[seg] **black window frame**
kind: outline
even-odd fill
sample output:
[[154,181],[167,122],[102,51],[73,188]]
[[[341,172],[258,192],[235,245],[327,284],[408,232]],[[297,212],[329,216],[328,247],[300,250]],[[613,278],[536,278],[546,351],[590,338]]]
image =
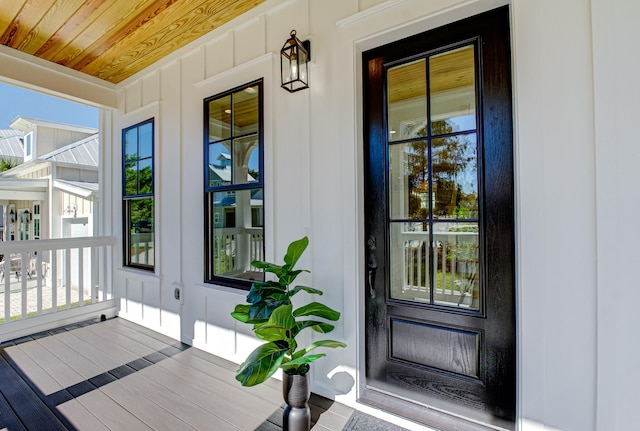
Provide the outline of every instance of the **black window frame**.
[[[214,194],[222,192],[233,192],[246,190],[261,189],[263,202],[261,223],[263,239],[262,244],[262,253],[264,257],[265,239],[264,210],[265,206],[264,173],[264,79],[261,78],[208,97],[203,100],[203,191],[204,213],[204,232],[203,275],[204,283],[225,286],[245,290],[249,290],[254,281],[263,281],[264,277],[260,280],[247,280],[219,275],[215,275],[212,238],[215,228],[215,212],[211,211]],[[255,85],[258,89],[258,122],[259,160],[258,164],[259,174],[258,181],[249,182],[238,184],[233,184],[233,179],[229,185],[209,186],[209,145],[216,142],[221,142],[228,139],[232,142],[237,139],[242,139],[248,135],[234,135],[233,127],[230,128],[230,137],[219,141],[209,141],[209,103],[214,100],[231,96],[231,115],[234,115],[233,94]]]
[[[121,139],[122,151],[122,202],[123,250],[123,266],[153,272],[155,272],[155,163],[155,120],[153,117],[122,129]],[[153,264],[147,264],[136,262],[132,262],[130,253],[131,245],[131,235],[132,227],[130,216],[131,204],[134,200],[153,199],[153,217],[151,221],[151,233],[153,236]],[[141,193],[137,189],[137,193],[127,194],[126,173],[126,165],[132,161],[149,160],[151,161],[151,193]],[[151,124],[151,156],[141,158],[139,149],[140,147],[140,128],[148,124]],[[137,158],[127,160],[126,142],[126,133],[134,129],[138,129],[138,145]],[[139,173],[140,169],[139,166],[135,169]],[[136,181],[138,188],[140,182]]]

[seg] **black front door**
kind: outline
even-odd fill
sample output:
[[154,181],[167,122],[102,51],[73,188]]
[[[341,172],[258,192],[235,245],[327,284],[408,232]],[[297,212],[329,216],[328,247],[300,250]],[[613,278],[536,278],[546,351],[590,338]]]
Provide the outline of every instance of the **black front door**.
[[360,400],[441,429],[483,429],[496,427],[513,429],[515,414],[515,336],[512,118],[508,11],[505,7],[363,53],[365,132],[365,208],[367,248],[366,331],[366,388]]

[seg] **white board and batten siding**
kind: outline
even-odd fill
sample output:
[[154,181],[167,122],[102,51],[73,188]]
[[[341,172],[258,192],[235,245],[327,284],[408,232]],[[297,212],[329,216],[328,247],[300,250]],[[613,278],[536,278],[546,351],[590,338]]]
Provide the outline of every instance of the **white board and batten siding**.
[[[326,303],[344,312],[334,336],[350,344],[346,350],[334,352],[314,368],[314,391],[355,406],[358,387],[364,383],[363,280],[364,248],[362,189],[362,101],[360,53],[364,50],[493,8],[506,1],[418,0],[269,0],[251,12],[220,28],[115,87],[118,108],[101,115],[102,135],[113,139],[106,147],[104,174],[107,219],[117,237],[121,238],[121,129],[152,117],[156,127],[155,168],[156,190],[156,273],[150,274],[116,267],[114,279],[122,296],[119,315],[225,358],[240,362],[256,342],[228,316],[234,305],[243,300],[244,293],[202,283],[203,237],[203,99],[260,77],[265,79],[265,217],[266,259],[279,259],[290,241],[308,234],[312,245],[300,263],[313,271],[302,281],[324,289]],[[639,380],[628,372],[640,351],[636,340],[638,291],[631,269],[639,238],[632,218],[640,209],[633,188],[639,159],[629,113],[634,111],[639,94],[637,80],[640,59],[632,55],[639,39],[625,30],[635,28],[631,17],[638,16],[638,3],[621,0],[512,0],[511,7],[516,175],[518,363],[518,422],[523,430],[629,430],[635,425],[634,399]],[[292,95],[279,88],[279,50],[292,29],[312,41],[311,88]],[[121,247],[115,247],[115,262],[122,262]],[[93,103],[111,99],[101,91]],[[176,286],[183,292],[180,301],[173,298]]]

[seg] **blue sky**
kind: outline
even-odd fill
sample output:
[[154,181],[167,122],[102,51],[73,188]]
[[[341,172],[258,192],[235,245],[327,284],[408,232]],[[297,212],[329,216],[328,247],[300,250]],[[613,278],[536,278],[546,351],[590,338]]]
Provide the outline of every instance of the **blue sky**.
[[98,128],[98,109],[64,100],[5,84],[0,82],[0,129],[9,129],[9,123],[18,116],[26,116],[40,119],[88,127]]

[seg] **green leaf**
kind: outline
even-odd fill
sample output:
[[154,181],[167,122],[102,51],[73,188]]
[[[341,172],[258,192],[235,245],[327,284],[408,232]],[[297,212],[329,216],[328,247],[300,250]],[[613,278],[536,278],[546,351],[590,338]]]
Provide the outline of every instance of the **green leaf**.
[[292,332],[292,334],[295,338],[303,329],[310,327],[315,331],[321,333],[327,333],[331,332],[334,328],[334,326],[330,324],[322,322],[312,320],[303,321],[297,322],[295,327]]
[[305,355],[312,350],[319,347],[335,348],[342,347],[346,347],[345,343],[333,340],[320,340],[311,344],[305,348],[297,352],[292,356],[292,361]]
[[266,272],[274,273],[275,275],[279,277],[282,273],[283,267],[272,263],[261,261],[255,260],[253,261],[252,262],[252,266],[262,269]]
[[290,302],[287,300],[283,301],[279,300],[268,299],[259,303],[252,305],[249,311],[249,323],[253,323],[266,321],[272,314],[277,308]]
[[284,372],[290,369],[299,367],[301,365],[313,362],[318,359],[327,355],[323,353],[321,354],[309,355],[297,358],[287,362],[285,365],[284,362],[281,366]]
[[290,329],[279,325],[272,325],[267,323],[267,324],[262,325],[257,329],[255,331],[256,336],[267,341],[287,341],[290,337]]
[[255,349],[247,358],[237,371],[236,378],[243,386],[253,386],[262,383],[272,376],[279,367],[287,351],[286,347],[281,346],[276,343],[271,342],[262,345]]
[[235,306],[234,312],[230,313],[232,317],[241,322],[245,323],[249,323],[249,311],[251,307],[250,305],[246,304],[239,304]]
[[297,317],[302,316],[309,316],[311,315],[324,318],[332,321],[336,321],[340,318],[340,313],[336,311],[325,305],[318,302],[313,302],[309,304],[301,307],[297,309],[292,314]]
[[301,272],[310,272],[306,270],[296,270],[294,271],[283,271],[282,275],[280,277],[280,284],[283,286],[289,286]]
[[288,266],[291,270],[293,268],[307,247],[309,242],[308,237],[305,236],[299,240],[293,242],[289,244],[287,251],[284,257],[284,261]]
[[246,298],[247,302],[254,304],[271,297],[276,294],[282,294],[286,291],[279,283],[271,281],[266,282],[254,283],[251,288]]
[[292,289],[289,290],[289,296],[292,296],[301,291],[304,291],[310,294],[324,295],[322,294],[324,293],[320,290],[306,286],[297,286]]
[[289,329],[291,329],[295,326],[296,322],[292,314],[292,304],[285,304],[278,307],[271,315],[268,322],[268,325],[277,326]]

